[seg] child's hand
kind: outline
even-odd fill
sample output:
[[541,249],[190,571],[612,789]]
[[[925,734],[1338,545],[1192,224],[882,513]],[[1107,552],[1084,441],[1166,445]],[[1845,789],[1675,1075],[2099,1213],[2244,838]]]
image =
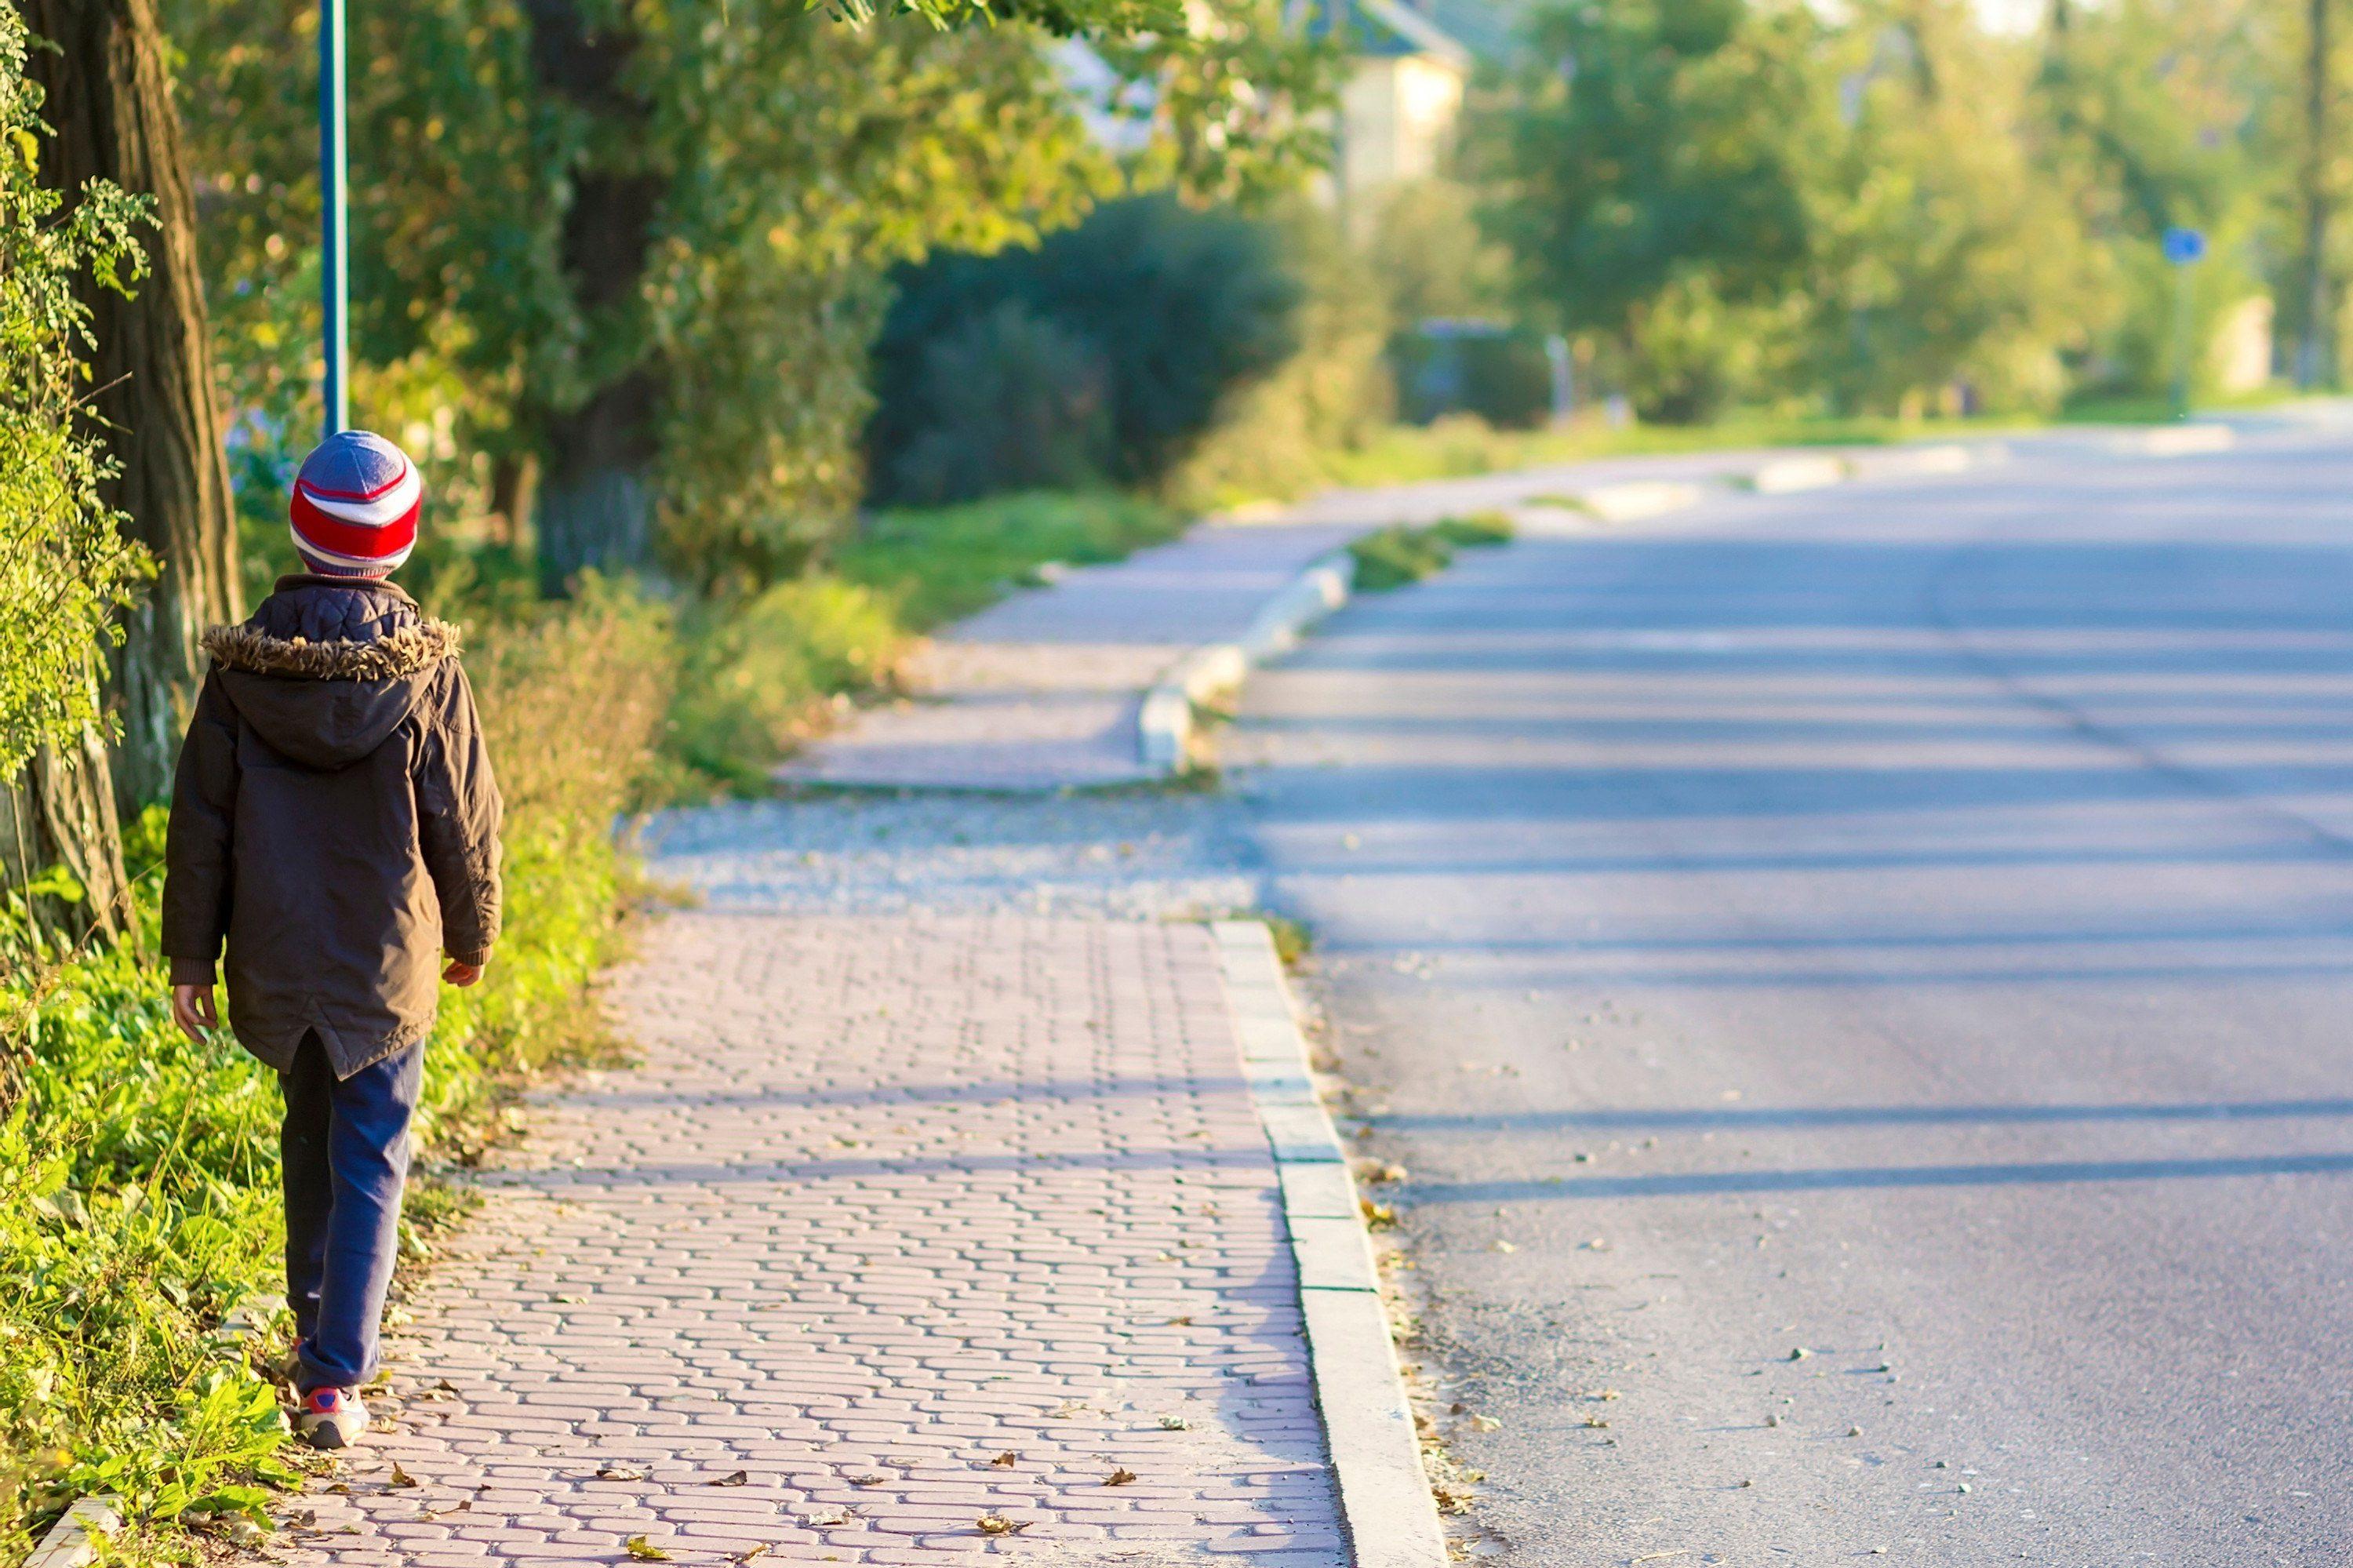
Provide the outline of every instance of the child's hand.
[[451,985],[461,988],[472,986],[480,980],[483,972],[483,966],[466,963],[453,959],[445,969],[442,975],[443,980]]
[[170,991],[173,1019],[193,1043],[203,1044],[210,1033],[219,1026],[213,985],[174,984]]

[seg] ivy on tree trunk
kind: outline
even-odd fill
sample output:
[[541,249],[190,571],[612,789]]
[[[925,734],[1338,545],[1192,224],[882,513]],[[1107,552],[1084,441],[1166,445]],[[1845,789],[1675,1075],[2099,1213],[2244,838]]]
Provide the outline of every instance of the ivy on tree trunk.
[[46,89],[45,116],[58,132],[44,156],[43,178],[70,196],[93,177],[152,199],[153,226],[142,233],[150,274],[131,296],[88,282],[81,291],[96,342],[88,414],[103,430],[120,471],[101,490],[107,503],[128,516],[125,532],[153,553],[162,570],[125,617],[125,641],[110,659],[121,729],[112,759],[114,804],[126,814],[167,793],[186,712],[203,669],[197,641],[206,626],[241,616],[234,514],[214,388],[213,359],[195,248],[195,212],[161,33],[152,0],[21,0],[31,30],[58,47],[32,55],[32,71]]

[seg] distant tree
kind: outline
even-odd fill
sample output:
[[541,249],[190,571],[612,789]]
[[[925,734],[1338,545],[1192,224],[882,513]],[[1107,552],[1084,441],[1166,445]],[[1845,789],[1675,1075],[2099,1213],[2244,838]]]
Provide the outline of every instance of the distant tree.
[[[1196,210],[1164,193],[1104,204],[1079,226],[1047,236],[1036,248],[1009,248],[987,255],[944,253],[898,274],[898,293],[873,354],[877,411],[866,432],[870,461],[880,499],[923,499],[935,463],[923,455],[950,441],[962,450],[978,443],[978,430],[949,428],[970,415],[970,399],[938,389],[940,344],[961,340],[1010,304],[1023,322],[1042,323],[1096,367],[1107,401],[1107,437],[1100,446],[1104,477],[1124,483],[1154,482],[1182,460],[1209,429],[1227,396],[1282,363],[1298,344],[1303,286],[1287,261],[1278,225],[1227,208]],[[993,476],[982,481],[999,489],[1020,482]],[[1023,334],[1025,352],[1035,352],[1034,334]]]
[[1834,48],[1841,132],[1802,165],[1811,218],[1808,293],[1810,323],[1799,374],[1841,410],[1894,412],[1956,385],[1992,407],[2048,407],[2065,390],[2062,352],[2087,346],[2105,310],[2097,268],[2066,188],[2041,155],[2029,94],[2036,62],[2031,52],[1984,34],[1964,0],[1865,0]]
[[2264,273],[2276,268],[2264,232],[2266,207],[2284,190],[2268,141],[2264,105],[2271,95],[2263,0],[2117,0],[2072,12],[2045,32],[2033,101],[2044,127],[2043,178],[2064,192],[2094,249],[2106,301],[2089,321],[2095,350],[2081,369],[2093,388],[2152,393],[2165,388],[2177,369],[2180,274],[2161,254],[2163,233],[2172,227],[2196,228],[2209,238],[2209,254],[2191,278],[2191,353],[2210,340],[2220,312],[2261,291]]

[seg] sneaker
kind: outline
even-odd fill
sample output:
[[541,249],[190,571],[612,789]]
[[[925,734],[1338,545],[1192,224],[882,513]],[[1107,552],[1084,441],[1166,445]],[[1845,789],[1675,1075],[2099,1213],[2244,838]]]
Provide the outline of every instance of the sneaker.
[[367,1428],[370,1420],[365,1406],[354,1390],[322,1386],[304,1395],[298,1409],[297,1430],[315,1449],[340,1449],[353,1445]]

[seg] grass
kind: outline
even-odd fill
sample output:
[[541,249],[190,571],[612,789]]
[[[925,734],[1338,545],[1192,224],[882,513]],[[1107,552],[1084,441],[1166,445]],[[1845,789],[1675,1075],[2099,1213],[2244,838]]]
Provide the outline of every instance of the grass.
[[1080,566],[1110,562],[1181,535],[1190,519],[1153,500],[1111,492],[1026,493],[948,507],[881,511],[865,520],[854,536],[832,552],[827,564],[830,572],[886,599],[907,631],[918,634],[985,608],[1016,587],[1039,580],[1039,568],[1051,565]]
[[[280,1098],[271,1074],[226,1038],[193,1044],[170,1024],[154,918],[163,812],[153,808],[128,837],[139,898],[131,934],[116,945],[76,950],[28,926],[21,899],[0,911],[0,1043],[13,1091],[0,1115],[0,1560],[21,1561],[42,1527],[77,1496],[115,1492],[134,1523],[106,1561],[141,1564],[200,1561],[207,1551],[181,1526],[225,1534],[264,1520],[272,1497],[300,1481],[260,1348],[213,1332],[233,1307],[281,1289],[276,1134]],[[507,928],[482,986],[445,995],[417,1126],[422,1163],[464,1161],[492,1135],[510,1091],[539,1071],[607,1049],[582,988],[616,952],[629,870],[609,831],[658,736],[676,653],[668,613],[620,591],[592,583],[576,601],[473,626],[469,662],[507,803]],[[432,1221],[462,1201],[427,1186],[404,1237],[404,1253],[422,1256]]]
[[1459,549],[1500,545],[1513,537],[1512,524],[1499,514],[1482,514],[1465,518],[1451,518],[1425,526],[1395,524],[1359,537],[1348,546],[1356,563],[1355,589],[1366,592],[1387,591],[1430,577],[1447,567]]

